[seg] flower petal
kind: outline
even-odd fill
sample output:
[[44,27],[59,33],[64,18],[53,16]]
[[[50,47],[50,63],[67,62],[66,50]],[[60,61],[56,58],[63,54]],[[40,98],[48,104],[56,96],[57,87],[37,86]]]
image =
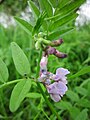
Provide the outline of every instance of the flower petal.
[[61,97],[58,95],[54,94],[50,94],[51,99],[55,102],[57,102],[61,100]]
[[57,94],[59,94],[59,92],[56,86],[57,82],[53,82],[55,83],[49,85],[48,87],[47,85],[47,89],[48,93]]
[[58,96],[58,94],[62,96],[64,95],[67,90],[67,86],[62,82],[60,81],[58,82],[54,82],[54,83],[49,85],[48,87],[47,85],[47,89],[48,93],[53,94],[57,94]]
[[62,97],[64,95],[68,88],[67,87],[63,82],[59,81],[58,83],[57,81],[56,87],[57,87],[60,94]]
[[47,75],[43,74],[41,74],[41,75],[38,79],[39,82],[44,82],[46,79]]
[[65,84],[67,84],[68,83],[66,79],[67,79],[67,77],[63,77],[63,78],[59,80]]
[[56,71],[56,75],[62,76],[61,77],[66,75],[70,73],[67,69],[62,68],[58,68]]
[[46,55],[45,57],[43,56],[40,62],[40,68],[43,69],[47,69],[47,63],[48,59]]
[[46,79],[45,84],[48,85],[52,82],[51,81],[50,79]]
[[52,78],[53,80],[58,81],[59,80],[65,83],[66,84],[67,84],[67,80],[65,79],[68,78],[64,76],[70,73],[67,69],[62,68],[58,68],[56,71],[56,75],[53,75]]

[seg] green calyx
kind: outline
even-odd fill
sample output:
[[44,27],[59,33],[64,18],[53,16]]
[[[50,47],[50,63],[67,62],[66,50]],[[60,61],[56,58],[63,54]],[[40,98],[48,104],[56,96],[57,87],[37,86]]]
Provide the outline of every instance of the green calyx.
[[52,41],[48,40],[44,37],[46,37],[46,34],[41,32],[39,34],[34,36],[34,39],[36,43],[35,44],[35,48],[37,49],[41,49],[39,48],[45,49],[45,47],[49,46],[54,47],[58,46],[63,42],[58,41],[60,40]]

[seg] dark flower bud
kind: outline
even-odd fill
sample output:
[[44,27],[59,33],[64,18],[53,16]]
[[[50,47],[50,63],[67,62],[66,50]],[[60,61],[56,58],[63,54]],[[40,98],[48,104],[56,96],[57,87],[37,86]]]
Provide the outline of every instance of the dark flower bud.
[[47,55],[51,55],[52,54],[59,58],[66,58],[67,56],[67,54],[60,52],[54,48],[50,46],[48,46],[48,48],[47,46],[44,54]]
[[52,54],[54,54],[56,51],[56,49],[50,46],[48,46],[46,51],[47,55]]
[[52,46],[58,46],[62,44],[63,42],[63,40],[61,39],[57,40],[52,41],[51,47]]
[[56,51],[54,54],[56,57],[61,58],[66,58],[67,56],[67,54],[60,52],[57,50]]

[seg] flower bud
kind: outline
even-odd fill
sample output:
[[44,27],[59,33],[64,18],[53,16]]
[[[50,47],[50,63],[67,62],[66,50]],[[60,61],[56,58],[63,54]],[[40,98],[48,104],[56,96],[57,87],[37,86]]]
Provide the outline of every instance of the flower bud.
[[41,45],[39,41],[38,40],[35,44],[35,48],[38,49],[42,48],[41,47]]
[[59,58],[63,58],[67,57],[67,54],[60,52],[54,48],[50,46],[48,46],[45,51],[46,56],[47,55],[51,55],[52,54]]
[[67,56],[67,54],[60,52],[57,50],[56,51],[54,54],[56,57],[61,58],[66,58]]
[[61,39],[57,40],[52,41],[51,45],[52,47],[61,45],[63,42],[63,40]]
[[49,45],[46,49],[46,51],[45,51],[47,55],[54,54],[56,51],[56,49],[50,46]]

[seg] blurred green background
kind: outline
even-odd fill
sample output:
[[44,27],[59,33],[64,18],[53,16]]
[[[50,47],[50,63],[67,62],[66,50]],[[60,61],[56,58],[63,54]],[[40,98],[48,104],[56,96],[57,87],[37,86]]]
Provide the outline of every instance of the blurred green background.
[[[86,25],[82,25],[84,26],[77,28],[71,32],[60,37],[63,38],[64,42],[58,49],[59,51],[64,52],[68,54],[68,57],[64,59],[59,59],[53,56],[53,55],[49,57],[49,62],[48,67],[49,71],[53,72],[54,73],[57,67],[64,67],[68,69],[71,73],[72,74],[76,73],[81,69],[90,65],[90,24]],[[60,102],[56,103],[54,103],[49,97],[49,99],[55,107],[58,112],[62,116],[63,120],[90,120],[90,73],[89,73],[73,79],[68,79],[68,85],[69,89],[66,94]],[[10,26],[6,28],[5,29],[1,23],[0,25],[0,56],[6,64],[9,70],[9,81],[20,78],[20,76],[16,70],[15,69],[11,54],[10,45],[12,41],[16,42],[23,50],[27,56],[29,60],[31,67],[31,72],[32,76],[35,76],[36,70],[36,63],[38,59],[38,51],[34,49],[34,44],[32,40],[28,34],[17,25],[18,26]],[[14,113],[11,113],[9,109],[9,101],[11,93],[11,89],[12,90],[14,85],[12,85],[5,88],[2,91],[0,88],[0,120],[4,120],[2,119],[9,120],[38,120],[45,120],[49,119],[54,120],[56,119],[52,113],[49,110],[44,100],[35,99],[25,99],[18,110]],[[0,11],[6,13],[10,15],[20,15],[21,11],[25,10],[25,9],[27,5],[27,0],[23,0],[17,1],[9,0],[5,1],[5,0],[0,4]],[[32,87],[31,91],[38,92],[37,86],[32,86]]]

